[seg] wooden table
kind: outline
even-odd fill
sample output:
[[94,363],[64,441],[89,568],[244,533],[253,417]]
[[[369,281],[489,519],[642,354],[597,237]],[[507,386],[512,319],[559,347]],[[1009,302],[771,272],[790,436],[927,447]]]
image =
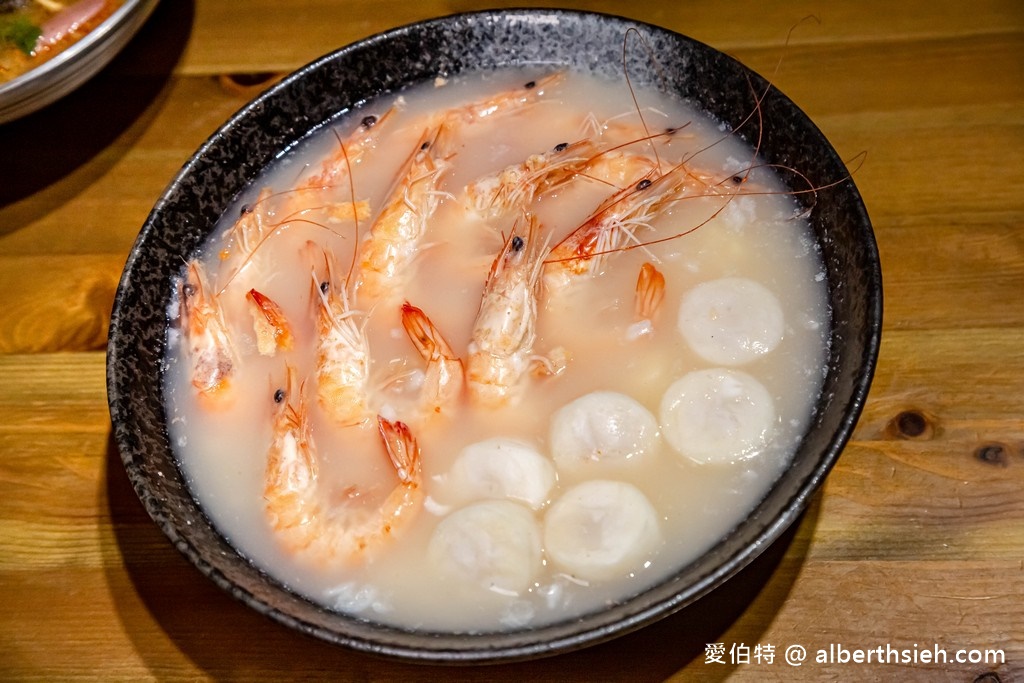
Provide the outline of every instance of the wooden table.
[[[868,152],[855,177],[874,222],[883,262],[886,316],[878,373],[854,438],[801,522],[742,575],[695,606],[633,635],[565,657],[499,667],[441,670],[372,659],[294,634],[234,602],[184,560],[149,519],[128,484],[111,432],[105,397],[104,353],[108,317],[123,262],[147,213],[178,168],[214,129],[268,82],[339,46],[402,23],[477,7],[469,1],[164,0],[134,43],[102,74],[50,109],[0,128],[0,654],[0,679],[152,679],[567,680],[810,679],[1024,681],[1024,140],[1024,6],[1017,2],[795,3],[764,8],[761,3],[579,2],[576,7],[614,12],[666,26],[715,46],[769,76],[815,120],[845,159]],[[789,645],[806,646],[810,658],[798,669],[784,661]],[[893,662],[886,648],[918,653],[918,664]],[[1001,661],[955,662],[958,649],[968,659],[1001,649]],[[722,664],[709,662],[708,643],[722,643]],[[946,650],[946,663],[922,663],[937,647]],[[873,650],[871,664],[853,662],[853,650]],[[832,646],[833,663],[815,663],[816,651]],[[801,23],[786,47],[788,30],[811,13],[821,21]]]

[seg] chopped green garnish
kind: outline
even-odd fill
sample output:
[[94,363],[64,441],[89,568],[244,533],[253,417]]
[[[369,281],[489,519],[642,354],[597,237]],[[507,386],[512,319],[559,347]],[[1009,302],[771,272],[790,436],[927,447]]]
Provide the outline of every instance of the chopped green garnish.
[[41,29],[22,16],[9,19],[0,19],[0,43],[11,44],[26,54],[31,55],[38,39],[41,34]]

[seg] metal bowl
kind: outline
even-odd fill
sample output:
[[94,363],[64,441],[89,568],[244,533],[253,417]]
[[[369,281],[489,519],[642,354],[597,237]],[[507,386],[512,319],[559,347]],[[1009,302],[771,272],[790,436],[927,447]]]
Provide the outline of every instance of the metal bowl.
[[127,0],[115,12],[82,38],[44,63],[0,85],[0,124],[25,116],[63,97],[81,85],[108,64],[136,33],[157,5],[158,0]]
[[[701,43],[665,29],[613,16],[571,11],[538,9],[485,11],[447,17],[398,28],[344,48],[295,72],[237,113],[200,148],[166,190],[143,226],[123,272],[111,321],[107,368],[109,401],[116,440],[130,480],[148,512],[172,542],[202,573],[247,605],[290,628],[356,650],[413,661],[452,663],[494,662],[539,657],[581,648],[630,632],[685,607],[722,584],[757,557],[797,519],[838,458],[862,410],[874,370],[880,340],[882,296],[879,256],[868,215],[845,165],[820,131],[792,101],[737,61]],[[759,149],[766,162],[796,168],[816,187],[840,181],[818,195],[810,218],[825,262],[832,315],[827,377],[813,417],[788,468],[752,512],[708,552],[636,596],[601,610],[540,627],[469,635],[400,629],[333,612],[290,591],[241,556],[211,523],[192,496],[170,446],[161,387],[173,277],[211,231],[227,207],[273,159],[325,121],[375,95],[462,71],[520,65],[553,64],[610,76],[623,72],[622,39],[629,29],[639,30],[660,60],[656,69],[646,62],[646,49],[630,57],[627,66],[634,81],[673,91],[729,125],[750,142],[760,139]],[[765,93],[761,121],[748,121],[752,91]]]

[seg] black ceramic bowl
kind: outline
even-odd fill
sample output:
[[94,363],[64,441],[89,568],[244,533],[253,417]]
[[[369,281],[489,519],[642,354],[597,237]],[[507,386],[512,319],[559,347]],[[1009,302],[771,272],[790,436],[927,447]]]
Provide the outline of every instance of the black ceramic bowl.
[[[399,28],[342,49],[299,70],[245,107],[210,138],[185,165],[150,214],[128,259],[117,295],[110,328],[107,371],[110,410],[117,443],[130,480],[150,515],[180,551],[207,577],[249,606],[288,627],[357,650],[416,661],[453,663],[492,662],[543,656],[580,648],[632,631],[680,609],[722,584],[770,545],[798,517],[838,457],[861,412],[875,366],[880,336],[882,301],[879,258],[868,215],[845,166],[820,131],[794,103],[735,60],[707,46],[667,30],[616,17],[559,10],[512,10],[462,14]],[[514,65],[559,65],[619,78],[623,68],[623,35],[636,28],[653,50],[632,50],[627,67],[634,82],[675,92],[734,128],[751,143],[760,138],[760,152],[767,162],[798,169],[813,186],[835,185],[814,195],[797,195],[800,202],[815,202],[810,216],[826,265],[832,314],[831,347],[827,375],[813,421],[799,445],[791,465],[750,515],[706,554],[635,597],[598,612],[530,630],[468,635],[409,631],[362,621],[318,606],[283,587],[237,553],[211,523],[191,495],[169,443],[161,388],[172,281],[230,204],[273,159],[321,123],[375,95],[462,71]],[[760,120],[750,119],[752,92],[765,93]],[[656,68],[647,59],[652,52],[660,57]]]

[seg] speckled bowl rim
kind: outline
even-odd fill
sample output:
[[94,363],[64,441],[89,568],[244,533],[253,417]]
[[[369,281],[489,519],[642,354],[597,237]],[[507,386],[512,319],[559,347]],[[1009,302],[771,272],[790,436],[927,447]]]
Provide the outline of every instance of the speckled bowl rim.
[[[297,631],[362,652],[421,663],[494,663],[547,656],[586,647],[635,630],[693,603],[743,569],[796,521],[849,440],[866,399],[877,359],[882,323],[882,281],[877,247],[864,203],[840,158],[815,125],[776,88],[763,99],[765,119],[763,154],[769,162],[799,166],[816,183],[840,181],[819,198],[811,217],[824,251],[834,315],[828,377],[811,429],[805,436],[790,467],[748,518],[699,559],[625,602],[569,620],[526,630],[468,635],[407,630],[372,623],[326,610],[282,587],[236,554],[192,500],[170,451],[159,392],[166,327],[165,309],[180,262],[197,247],[238,191],[255,178],[268,159],[232,159],[232,150],[252,139],[275,139],[279,155],[330,117],[306,115],[294,98],[312,102],[344,91],[355,77],[362,91],[343,96],[351,107],[406,78],[422,81],[425,74],[449,75],[502,54],[509,64],[532,64],[538,61],[525,35],[562,40],[558,50],[584,60],[589,49],[570,38],[590,40],[596,52],[622,49],[602,38],[636,28],[649,39],[674,46],[686,60],[662,49],[662,70],[683,69],[671,87],[691,88],[698,67],[729,75],[735,91],[703,90],[697,104],[712,112],[738,110],[751,91],[764,92],[765,80],[713,48],[663,28],[620,17],[572,10],[516,9],[464,13],[403,26],[345,47],[300,69],[248,104],[220,128],[188,161],[152,210],[127,260],[112,312],[107,369],[108,397],[115,436],[128,477],[149,514],[177,548],[208,578],[255,610]],[[438,48],[453,36],[467,44],[481,40],[471,61],[453,41],[445,43],[444,74],[425,68],[424,46]],[[401,75],[378,72],[380,60],[402,61]],[[774,138],[784,141],[777,156],[772,148]]]

